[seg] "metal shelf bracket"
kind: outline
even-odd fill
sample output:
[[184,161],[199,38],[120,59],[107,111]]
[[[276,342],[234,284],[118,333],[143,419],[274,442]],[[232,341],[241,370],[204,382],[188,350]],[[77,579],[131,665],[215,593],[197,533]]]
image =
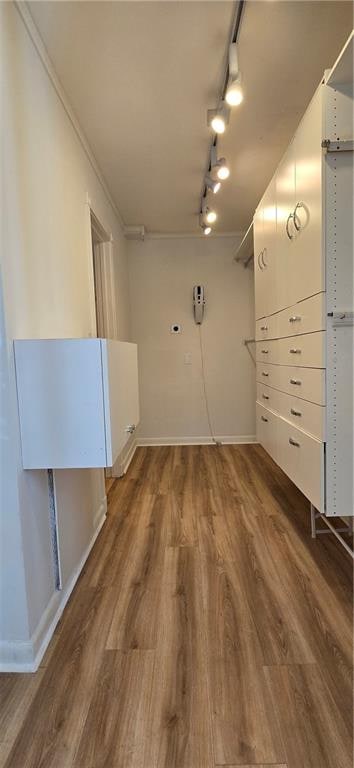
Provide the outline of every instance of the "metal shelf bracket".
[[335,141],[328,139],[324,139],[321,143],[322,148],[326,150],[327,153],[339,152],[348,151],[354,151],[354,140],[341,140],[339,139]]

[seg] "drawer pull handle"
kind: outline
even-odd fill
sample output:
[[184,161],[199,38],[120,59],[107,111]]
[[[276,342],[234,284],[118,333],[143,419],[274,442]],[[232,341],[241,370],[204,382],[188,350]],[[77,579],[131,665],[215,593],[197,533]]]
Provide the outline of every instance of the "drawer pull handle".
[[301,417],[302,416],[302,412],[299,411],[294,409],[295,408],[291,408],[290,411],[291,414],[295,416]]
[[268,419],[262,415],[261,418],[262,421],[264,422],[268,422]]
[[300,219],[297,215],[297,212],[299,208],[304,208],[306,213],[307,214],[308,214],[308,210],[306,206],[303,202],[298,202],[295,207],[293,214],[294,225],[296,230],[299,232],[302,228]]
[[262,255],[263,257],[263,250],[258,254],[258,258],[257,259],[259,268],[262,270],[266,267],[265,266],[263,262]]
[[293,213],[290,213],[287,219],[286,224],[286,231],[287,235],[290,240],[293,240],[294,236],[294,235],[289,232],[289,221],[293,219],[294,219],[294,217]]
[[262,331],[266,331],[268,330],[268,326],[267,325],[263,325],[262,327],[261,325],[261,329]]
[[302,320],[301,316],[294,316],[296,315],[289,317],[289,322],[292,323],[297,322]]
[[299,348],[290,348],[289,352],[292,354],[301,354],[301,349]]
[[269,377],[269,373],[264,371],[262,372],[262,376],[267,377]]
[[263,354],[268,354],[269,352],[269,350],[267,349],[262,349],[261,352]]
[[300,443],[296,441],[292,438],[290,436],[289,440],[289,444],[296,447],[300,447]]
[[291,377],[290,382],[291,384],[296,385],[301,385],[301,380],[296,379],[292,378]]
[[262,394],[262,398],[266,400],[269,400],[269,396],[265,394]]

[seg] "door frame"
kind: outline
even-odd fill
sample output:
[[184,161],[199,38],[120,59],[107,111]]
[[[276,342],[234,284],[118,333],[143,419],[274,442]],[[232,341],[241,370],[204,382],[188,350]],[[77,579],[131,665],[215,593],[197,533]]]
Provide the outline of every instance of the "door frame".
[[97,263],[99,270],[99,279],[101,290],[102,318],[105,338],[118,339],[118,325],[114,269],[113,236],[102,223],[100,218],[92,207],[89,197],[86,206],[88,251],[90,295],[91,330],[89,336],[96,336],[97,323],[95,282],[94,265],[95,251],[98,256]]

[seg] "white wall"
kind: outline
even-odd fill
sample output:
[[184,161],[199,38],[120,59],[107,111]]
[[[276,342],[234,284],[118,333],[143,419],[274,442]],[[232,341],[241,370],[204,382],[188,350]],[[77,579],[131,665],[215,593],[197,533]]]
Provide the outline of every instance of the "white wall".
[[[88,197],[96,215],[106,230],[112,234],[116,284],[119,338],[128,341],[130,318],[126,247],[120,224],[67,113],[46,71],[19,13],[12,3],[1,3],[2,165],[2,233],[1,266],[3,285],[6,342],[1,348],[8,372],[9,399],[14,398],[15,389],[12,344],[14,338],[86,337],[94,333],[94,304]],[[10,423],[2,425],[1,439],[6,434],[6,450],[2,452],[1,477],[2,490],[7,487],[1,509],[2,525],[9,542],[15,541],[13,561],[2,560],[0,605],[2,621],[0,651],[18,661],[30,661],[31,641],[38,648],[61,596],[55,595],[49,529],[47,476],[45,472],[22,472],[21,465],[17,412],[12,401]],[[103,471],[57,471],[56,484],[64,589],[68,585],[92,539],[100,518],[104,514],[105,494]],[[6,474],[11,453],[13,473],[11,477]]]
[[[229,237],[201,238],[188,238],[148,239],[144,242],[132,242],[128,243],[130,286],[132,305],[132,337],[138,343],[141,399],[141,421],[139,437],[148,442],[203,439],[208,437],[209,431],[203,394],[198,329],[193,320],[192,305],[192,289],[195,284],[203,284],[206,292],[205,319],[201,329],[204,346],[206,379],[214,435],[236,439],[252,439],[255,433],[255,368],[242,340],[254,336],[254,313],[253,272],[232,261],[237,240]],[[170,325],[175,322],[182,324],[182,332],[179,336],[170,334]],[[191,365],[184,364],[184,354],[191,352]]]

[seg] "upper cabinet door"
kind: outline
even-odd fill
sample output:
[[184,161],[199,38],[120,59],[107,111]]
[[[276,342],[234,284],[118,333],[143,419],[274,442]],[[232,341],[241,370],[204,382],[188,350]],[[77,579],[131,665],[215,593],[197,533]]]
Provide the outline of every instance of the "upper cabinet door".
[[266,287],[265,283],[266,277],[266,270],[263,262],[264,248],[264,233],[263,210],[263,199],[259,205],[254,215],[253,223],[254,241],[254,264],[255,286],[255,309],[256,319],[264,317],[266,313]]
[[296,199],[293,222],[296,232],[294,240],[291,288],[292,303],[309,297],[325,289],[325,281],[322,254],[322,206],[321,179],[323,158],[321,145],[322,137],[322,98],[323,86],[320,86],[307,110],[295,136],[294,142],[295,158],[295,195]]
[[265,314],[270,315],[276,311],[277,295],[277,248],[276,225],[276,197],[275,178],[273,178],[266,191],[262,199],[263,217],[263,247],[262,260],[265,291]]
[[295,302],[291,285],[294,260],[294,250],[296,234],[296,229],[294,225],[295,193],[295,157],[294,142],[289,147],[277,171],[275,178],[275,187],[277,211],[276,218],[277,262],[277,279],[276,310],[283,309]]

